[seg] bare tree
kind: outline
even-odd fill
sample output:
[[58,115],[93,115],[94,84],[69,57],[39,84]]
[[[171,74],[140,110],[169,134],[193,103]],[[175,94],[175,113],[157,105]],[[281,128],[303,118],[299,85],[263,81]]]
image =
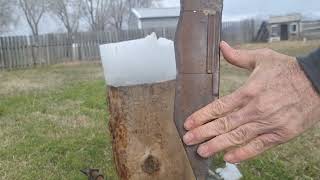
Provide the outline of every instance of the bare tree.
[[85,5],[86,13],[86,18],[89,23],[91,30],[100,30],[102,31],[108,28],[111,28],[117,30],[121,30],[129,18],[130,13],[133,7],[152,7],[153,3],[160,0],[83,0]]
[[85,13],[85,17],[90,26],[91,30],[96,31],[102,30],[100,31],[102,31],[106,29],[108,25],[109,15],[109,11],[111,7],[111,2],[114,0],[82,0],[84,1]]
[[14,10],[14,5],[12,1],[4,0],[0,0],[0,32],[4,32],[8,30],[10,25],[15,22],[16,18],[15,16],[14,18],[14,13],[13,13],[15,9]]
[[113,0],[111,4],[111,11],[109,21],[110,26],[117,30],[121,30],[123,27],[124,23],[128,21],[132,9],[135,8],[145,8],[150,7],[152,6],[154,2],[158,1],[160,0]]
[[147,8],[152,6],[155,2],[159,1],[161,0],[127,0],[128,6],[130,9],[131,10],[133,8]]
[[123,0],[113,0],[113,2],[111,4],[110,12],[110,16],[108,22],[110,26],[116,30],[121,30],[123,26],[123,24],[128,13],[128,5],[127,1]]
[[43,16],[46,11],[47,7],[47,1],[45,0],[19,0],[19,5],[22,10],[32,32],[32,33],[34,36],[38,36],[39,34],[39,23]]
[[83,1],[81,0],[53,0],[50,4],[50,9],[52,13],[56,15],[61,22],[62,22],[68,33],[70,33],[77,32],[79,28],[80,20],[83,14],[83,8],[84,10]]

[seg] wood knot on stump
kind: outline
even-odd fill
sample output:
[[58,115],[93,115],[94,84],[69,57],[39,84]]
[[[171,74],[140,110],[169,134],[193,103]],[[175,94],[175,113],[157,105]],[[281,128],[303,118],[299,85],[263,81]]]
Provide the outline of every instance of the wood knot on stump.
[[151,155],[149,155],[144,161],[141,167],[142,167],[142,170],[148,174],[151,175],[159,171],[160,169],[160,165],[161,167],[160,161],[155,157]]

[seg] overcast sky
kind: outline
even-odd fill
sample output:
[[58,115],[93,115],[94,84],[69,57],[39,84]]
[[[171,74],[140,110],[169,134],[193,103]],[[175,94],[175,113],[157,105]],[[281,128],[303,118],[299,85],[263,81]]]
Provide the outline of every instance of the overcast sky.
[[[263,16],[270,15],[286,14],[288,13],[299,12],[307,15],[312,14],[320,16],[320,0],[224,0],[224,14],[226,18],[234,18],[239,17],[263,15]],[[179,6],[179,0],[163,0],[163,5],[170,7],[175,6]]]
[[[308,16],[313,16],[320,20],[320,0],[224,0],[224,17],[223,17],[225,21],[233,20],[237,20],[250,17],[264,17],[266,18],[270,15],[278,15],[291,13],[298,12]],[[40,33],[59,32],[63,32],[64,30],[63,26],[57,24],[58,21],[53,19],[49,15],[45,15],[47,16],[40,22]],[[20,22],[18,26],[12,31],[3,35],[21,35],[30,34],[30,30],[27,24],[24,19],[23,14],[21,14]],[[165,7],[176,7],[180,5],[180,0],[162,0]]]

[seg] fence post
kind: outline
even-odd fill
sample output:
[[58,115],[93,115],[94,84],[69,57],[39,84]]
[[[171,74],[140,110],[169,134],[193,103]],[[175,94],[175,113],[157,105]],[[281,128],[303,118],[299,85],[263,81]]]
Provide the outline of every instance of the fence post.
[[2,37],[0,37],[0,56],[1,70],[5,69],[5,65],[3,55],[3,50]]
[[49,44],[50,46],[49,41],[49,36],[47,33],[45,36],[45,42],[46,56],[46,64],[49,65],[50,65],[50,55]]
[[31,48],[31,53],[32,59],[33,63],[32,61],[34,68],[37,64],[37,60],[35,50],[35,45],[36,47],[35,42],[35,37],[31,36],[29,36],[30,40]]
[[26,48],[27,44],[25,38],[25,36],[22,36],[21,39],[21,50],[22,54],[21,55],[22,63],[22,67],[25,68],[27,67],[27,57],[28,59]]
[[11,70],[13,68],[12,63],[11,51],[10,46],[10,37],[6,37],[6,43],[7,49],[6,47],[7,53],[7,58],[9,62],[9,69]]

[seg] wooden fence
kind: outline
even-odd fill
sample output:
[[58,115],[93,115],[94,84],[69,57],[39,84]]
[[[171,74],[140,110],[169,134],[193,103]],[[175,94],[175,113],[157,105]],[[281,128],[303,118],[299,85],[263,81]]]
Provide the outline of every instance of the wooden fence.
[[30,67],[77,61],[94,61],[100,59],[99,45],[109,43],[129,40],[141,38],[153,32],[156,32],[158,36],[174,39],[175,29],[162,28],[164,29],[136,30],[113,32],[90,32],[71,34],[51,34],[41,35],[37,37],[31,36],[0,37],[0,69],[6,69],[25,68]]
[[[89,32],[70,34],[52,34],[40,35],[36,37],[30,36],[0,37],[0,69],[9,69],[24,68],[62,63],[66,63],[76,61],[93,61],[100,60],[100,56],[99,45],[109,43],[124,41],[142,38],[154,31],[158,36],[173,40],[175,36],[175,29],[171,28],[158,28],[160,29],[136,30],[130,30],[114,32]],[[252,21],[242,21],[240,22],[233,22],[223,23],[223,28],[222,39],[232,43],[243,43],[252,41],[254,30],[250,29]]]
[[320,22],[319,20],[317,21],[303,21],[301,24],[301,38],[305,38],[309,40],[315,39],[319,39],[320,37]]
[[222,39],[232,44],[238,44],[252,42],[255,38],[256,32],[257,30],[256,25],[254,20],[242,20],[244,21],[239,21],[223,22],[222,27]]

